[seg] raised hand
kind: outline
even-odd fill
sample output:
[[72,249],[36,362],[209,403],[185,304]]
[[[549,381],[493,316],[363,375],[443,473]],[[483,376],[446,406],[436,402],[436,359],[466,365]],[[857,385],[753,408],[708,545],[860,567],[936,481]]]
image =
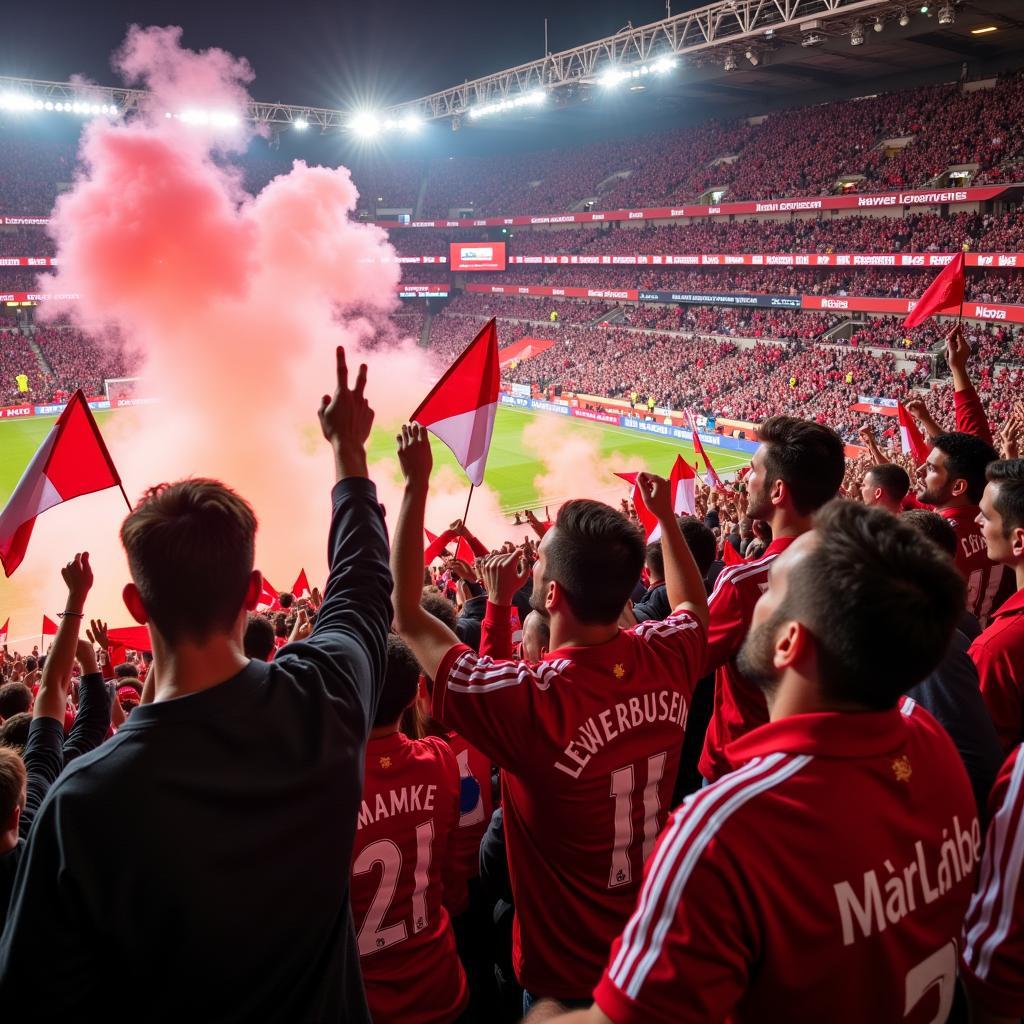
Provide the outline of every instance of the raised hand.
[[86,634],[90,642],[106,651],[110,647],[107,623],[102,620],[96,620],[90,620],[90,625],[86,632]]
[[530,570],[526,561],[518,551],[497,554],[478,560],[478,571],[491,603],[500,606],[509,606],[515,593],[521,588],[528,578]]
[[426,428],[417,423],[403,425],[401,434],[397,437],[399,462],[408,487],[416,489],[427,490],[432,469],[432,453]]
[[927,418],[931,418],[925,403],[922,399],[911,399],[904,403],[905,410],[917,420],[922,421]]
[[360,364],[354,387],[348,387],[348,371],[344,348],[339,346],[337,350],[337,383],[333,397],[324,394],[318,413],[319,420],[324,437],[330,442],[335,453],[339,480],[351,476],[367,476],[365,444],[373,424],[374,413],[364,395],[367,376],[366,364]]
[[95,650],[91,642],[79,639],[76,648],[76,658],[81,666],[83,676],[99,671]]
[[312,633],[312,625],[305,609],[299,609],[296,615],[295,622],[289,638],[289,642],[293,642],[307,638]]
[[945,341],[945,357],[952,373],[966,375],[966,367],[970,354],[970,347],[966,339],[961,325],[957,323],[947,335]]
[[644,472],[637,475],[637,482],[648,508],[656,517],[660,521],[674,518],[670,483],[664,478]]
[[68,589],[67,611],[74,613],[81,613],[85,600],[93,584],[93,573],[90,565],[88,552],[83,552],[75,555],[74,559],[61,570],[61,574]]

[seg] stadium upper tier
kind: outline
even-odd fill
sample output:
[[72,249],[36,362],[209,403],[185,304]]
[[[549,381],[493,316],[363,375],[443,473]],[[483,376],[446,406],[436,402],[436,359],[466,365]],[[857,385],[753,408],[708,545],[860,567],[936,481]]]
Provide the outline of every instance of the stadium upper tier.
[[[712,194],[727,201],[830,194],[841,190],[880,191],[942,183],[954,168],[962,174],[956,184],[1004,182],[1018,179],[1024,158],[1024,78],[1019,74],[990,82],[988,87],[953,83],[819,105],[730,122],[713,121],[661,133],[611,139],[583,147],[533,150],[518,153],[401,163],[376,160],[356,163],[353,170],[364,211],[405,210],[421,218],[447,217],[455,211],[472,211],[473,216],[534,214],[581,209],[589,202],[598,210],[690,203]],[[61,186],[71,180],[75,144],[11,130],[12,123],[4,122],[0,158],[1,212],[35,214],[48,212]],[[246,158],[246,185],[255,190],[288,165],[282,156],[261,145]]]

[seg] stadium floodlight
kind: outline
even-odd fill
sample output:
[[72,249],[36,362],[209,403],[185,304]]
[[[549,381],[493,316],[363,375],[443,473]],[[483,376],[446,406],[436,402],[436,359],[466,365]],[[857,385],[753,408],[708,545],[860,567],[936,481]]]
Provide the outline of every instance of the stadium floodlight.
[[17,93],[4,93],[0,98],[0,109],[15,111],[26,111],[43,107],[41,101],[33,101],[32,98],[26,95]]
[[299,131],[305,131],[309,126],[308,122],[303,118],[297,118],[293,123],[294,128]]
[[660,58],[651,65],[651,70],[657,74],[666,74],[671,72],[676,66],[676,62],[672,57],[665,56]]
[[745,53],[745,56],[752,66],[756,67],[759,63],[759,57],[752,49],[748,49]]
[[606,88],[610,88],[617,85],[628,77],[628,73],[617,67],[612,66],[606,69],[601,75],[599,79],[600,84]]
[[929,7],[927,4],[923,4],[920,8],[920,13],[925,15],[929,15]]
[[873,26],[873,30],[877,33],[881,33],[884,28],[884,18],[878,17],[875,21]]
[[734,55],[731,52],[726,54],[723,66],[724,71],[729,72],[736,70],[736,60]]
[[856,46],[863,45],[865,41],[865,35],[863,23],[859,21],[856,21],[851,31],[850,42],[851,46]]
[[901,27],[906,27],[909,23],[910,19],[909,15],[905,9],[901,11],[898,22]]
[[939,8],[938,15],[938,24],[941,26],[951,25],[955,23],[955,10],[952,3],[945,3]]
[[400,125],[401,129],[408,133],[413,134],[419,131],[423,126],[423,122],[420,117],[414,114],[408,114],[402,118]]
[[349,123],[350,130],[358,136],[369,139],[375,137],[380,133],[382,125],[378,116],[368,111],[361,111],[355,115]]

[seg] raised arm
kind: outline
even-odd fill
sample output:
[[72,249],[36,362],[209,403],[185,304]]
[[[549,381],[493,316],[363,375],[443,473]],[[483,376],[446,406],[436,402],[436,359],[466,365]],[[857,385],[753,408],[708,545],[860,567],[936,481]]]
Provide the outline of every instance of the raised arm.
[[78,640],[77,657],[83,671],[79,686],[79,700],[78,713],[69,735],[63,746],[63,761],[65,766],[75,758],[90,751],[103,742],[111,723],[112,700],[117,701],[116,695],[112,698],[100,672],[93,646],[87,640]]
[[407,643],[427,676],[435,679],[443,658],[452,647],[459,643],[457,636],[443,623],[422,608],[424,516],[432,463],[432,455],[427,431],[421,425],[415,423],[402,426],[401,434],[397,439],[399,460],[406,482],[393,542],[391,560],[394,588],[393,599],[395,628]]
[[957,324],[946,337],[945,356],[951,371],[954,389],[954,402],[957,431],[968,433],[978,437],[991,445],[992,441],[991,430],[980,399],[971,381],[967,368],[970,350],[961,325]]
[[513,657],[512,645],[511,609],[513,596],[526,582],[529,572],[524,553],[517,550],[510,553],[497,554],[481,559],[478,565],[480,576],[488,595],[488,602],[481,628],[480,654],[499,660]]
[[875,465],[887,464],[891,460],[883,454],[878,445],[876,435],[873,427],[869,425],[864,425],[859,430],[859,437],[866,447],[870,457]]
[[320,426],[333,451],[337,481],[332,493],[333,509],[329,541],[329,576],[311,635],[281,648],[276,663],[296,659],[315,668],[332,698],[355,694],[369,721],[382,684],[391,611],[387,535],[374,484],[368,479],[365,446],[375,416],[365,397],[366,365],[360,366],[354,386],[350,388],[344,349],[337,348],[337,385],[333,397],[324,395],[319,411]]
[[930,441],[940,434],[945,432],[933,417],[922,399],[913,399],[906,402],[904,407],[920,424],[926,435],[926,439]]
[[683,609],[690,612],[707,629],[709,618],[707,598],[703,580],[679,526],[672,504],[670,483],[664,479],[647,473],[640,473],[637,478],[637,483],[651,512],[656,516],[661,527],[661,539],[665,573],[666,589],[672,611]]

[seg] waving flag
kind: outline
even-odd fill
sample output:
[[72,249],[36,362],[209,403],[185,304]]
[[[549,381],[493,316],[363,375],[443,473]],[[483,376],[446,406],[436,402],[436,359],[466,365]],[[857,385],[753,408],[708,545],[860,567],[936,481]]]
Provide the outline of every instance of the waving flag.
[[[678,454],[669,478],[673,509],[676,515],[693,514],[695,509],[695,472]],[[659,540],[661,535],[661,527],[655,516],[647,506],[642,491],[637,483],[638,473],[616,473],[615,475],[632,485],[631,499],[648,543],[653,543]]]
[[37,516],[49,509],[73,498],[120,485],[121,481],[81,389],[75,393],[28,465],[0,516],[0,561],[9,578],[23,561]]
[[9,616],[0,630],[0,647],[7,645],[9,630]]
[[692,411],[687,409],[686,413],[692,434],[692,441],[695,452],[704,462],[707,471],[706,480],[708,486],[716,491],[725,492],[725,487],[707,456],[706,452],[700,439],[697,426]]
[[931,446],[925,441],[914,419],[905,408],[902,403],[897,403],[897,410],[902,452],[912,454],[917,464],[921,465],[926,461],[931,450]]
[[303,597],[308,594],[311,594],[311,590],[304,567],[300,572],[295,582],[291,591],[292,595],[298,599]]
[[280,610],[279,592],[270,584],[266,577],[263,577],[261,593],[257,603],[258,607],[267,607],[271,610]]
[[965,254],[961,251],[955,257],[936,277],[917,301],[903,323],[904,328],[908,329],[918,326],[933,315],[942,312],[953,313],[962,305],[965,293]]
[[494,424],[499,394],[499,363],[496,324],[493,317],[447,370],[409,419],[425,427],[448,446],[474,486],[482,484]]
[[56,636],[58,629],[57,623],[44,614],[43,617],[41,633],[42,636]]

